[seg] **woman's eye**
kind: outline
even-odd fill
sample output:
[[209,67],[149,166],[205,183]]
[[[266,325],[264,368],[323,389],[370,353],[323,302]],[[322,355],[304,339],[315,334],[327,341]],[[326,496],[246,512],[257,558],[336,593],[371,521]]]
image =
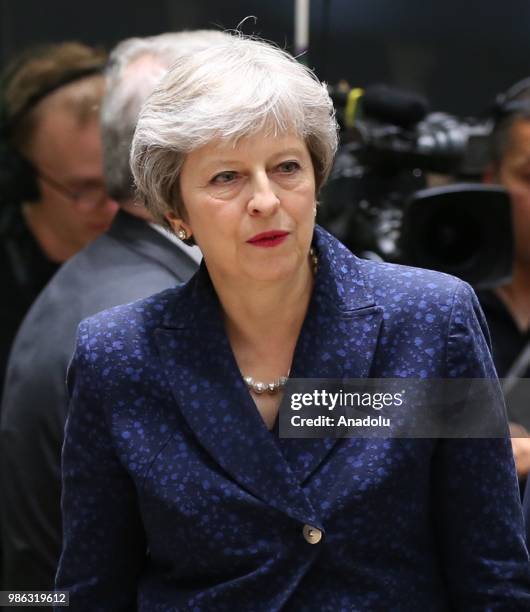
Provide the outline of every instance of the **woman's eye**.
[[300,168],[300,166],[298,162],[294,161],[288,161],[281,163],[279,166],[280,171],[287,174],[290,174],[294,172]]
[[217,174],[211,179],[211,183],[216,184],[224,184],[228,183],[232,181],[237,177],[237,173],[233,171],[225,171]]
[[288,161],[281,163],[278,168],[283,173],[287,174],[291,174],[297,171],[300,167],[299,163],[295,161]]

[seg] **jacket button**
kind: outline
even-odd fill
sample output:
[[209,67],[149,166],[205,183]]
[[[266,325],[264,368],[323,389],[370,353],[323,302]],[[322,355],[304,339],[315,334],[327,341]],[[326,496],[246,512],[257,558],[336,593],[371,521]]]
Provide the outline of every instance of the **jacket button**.
[[306,541],[311,544],[316,544],[320,542],[322,538],[322,531],[315,527],[306,524],[303,528],[303,535]]

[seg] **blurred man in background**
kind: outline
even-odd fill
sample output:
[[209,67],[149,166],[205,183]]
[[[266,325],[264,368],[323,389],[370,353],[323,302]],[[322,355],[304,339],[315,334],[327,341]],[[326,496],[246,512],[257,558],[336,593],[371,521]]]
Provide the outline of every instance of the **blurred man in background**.
[[[503,378],[515,374],[519,377],[530,378],[530,351],[525,358],[524,352],[530,345],[530,77],[515,84],[498,98],[497,105],[497,119],[492,135],[491,161],[484,178],[485,182],[500,184],[506,188],[512,201],[514,249],[513,274],[510,283],[491,291],[483,291],[478,293],[490,330],[493,348],[493,356],[499,377]],[[508,398],[508,416],[511,423],[512,437],[512,442],[519,478],[526,478],[530,470],[530,439],[527,432],[530,422],[530,398],[525,391],[525,397]]]
[[61,547],[60,492],[61,488],[60,457],[67,406],[65,382],[67,365],[74,347],[77,324],[84,318],[108,307],[145,297],[188,279],[195,272],[200,256],[197,247],[189,247],[151,222],[146,210],[135,203],[132,177],[129,167],[129,150],[141,105],[167,70],[181,55],[199,50],[223,40],[225,35],[215,31],[198,31],[162,35],[144,39],[136,38],[124,41],[112,51],[107,72],[107,91],[102,108],[102,129],[105,175],[109,191],[120,204],[120,209],[110,230],[65,264],[40,295],[21,327],[10,357],[1,414],[0,437],[2,446],[1,485],[4,495],[0,505],[2,541],[5,561],[1,589],[52,589]]
[[109,227],[118,205],[105,192],[102,168],[99,109],[104,90],[104,79],[101,73],[106,57],[103,53],[78,43],[65,43],[43,47],[27,52],[12,62],[2,76],[0,99],[0,275],[4,298],[0,303],[0,390],[4,374],[8,352],[16,331],[25,313],[39,292],[60,265]]

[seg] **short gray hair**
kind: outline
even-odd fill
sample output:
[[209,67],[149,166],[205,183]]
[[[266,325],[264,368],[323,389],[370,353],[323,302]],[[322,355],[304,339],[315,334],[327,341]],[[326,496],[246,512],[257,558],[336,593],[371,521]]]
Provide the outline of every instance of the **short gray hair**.
[[103,154],[103,163],[108,192],[113,198],[122,203],[133,198],[135,194],[134,183],[129,163],[130,148],[141,106],[173,63],[181,56],[199,51],[223,41],[226,35],[217,30],[199,30],[165,33],[160,35],[142,38],[135,37],[124,40],[112,50],[106,69],[106,91],[101,111]]
[[270,43],[235,33],[220,44],[195,54],[181,57],[167,74],[145,104],[139,118],[131,150],[131,165],[139,197],[157,221],[163,223],[167,213],[174,212],[185,219],[185,211],[179,191],[179,173],[187,154],[215,139],[233,142],[264,130],[268,133],[279,134],[291,131],[305,140],[313,162],[317,192],[328,176],[337,146],[337,128],[332,103],[326,88],[311,71],[286,52]]

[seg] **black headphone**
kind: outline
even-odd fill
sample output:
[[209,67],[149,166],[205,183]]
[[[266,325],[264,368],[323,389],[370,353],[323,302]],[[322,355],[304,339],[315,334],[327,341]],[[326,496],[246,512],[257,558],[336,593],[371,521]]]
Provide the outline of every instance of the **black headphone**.
[[34,166],[16,147],[13,143],[13,133],[21,119],[44,98],[58,89],[76,80],[101,73],[104,68],[103,64],[70,71],[51,83],[47,83],[42,89],[34,93],[14,115],[9,116],[5,96],[5,92],[10,82],[26,64],[42,55],[44,47],[38,47],[25,53],[6,70],[0,81],[0,205],[11,204],[19,204],[26,201],[37,201],[40,197],[40,191],[37,179],[37,172]]
[[[493,119],[497,123],[510,116],[518,114],[525,114],[530,113],[530,77],[526,77],[509,87],[505,92],[501,93],[496,96],[493,108]],[[518,96],[526,90],[528,90],[528,98],[524,100],[517,100]]]

